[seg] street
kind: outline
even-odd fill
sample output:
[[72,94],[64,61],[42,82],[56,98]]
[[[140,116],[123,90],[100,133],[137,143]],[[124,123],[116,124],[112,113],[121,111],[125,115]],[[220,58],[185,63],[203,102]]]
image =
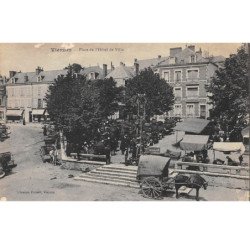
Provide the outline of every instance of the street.
[[[12,173],[0,179],[0,199],[12,201],[144,201],[149,200],[142,197],[138,189],[115,186],[74,180],[71,175],[78,176],[80,172],[71,170],[61,169],[60,166],[55,166],[49,163],[43,163],[41,159],[39,149],[44,143],[41,125],[37,124],[29,124],[24,126],[20,124],[10,124],[11,131],[10,138],[0,143],[0,152],[10,151],[14,156],[17,167],[13,169]],[[248,200],[248,192],[243,190],[209,186],[207,190],[201,189],[200,194],[200,201],[225,201]],[[178,201],[194,201],[195,191],[193,190],[189,196],[181,196]],[[163,198],[167,201],[176,201],[175,195],[171,193],[168,197]],[[173,135],[171,135],[172,140]]]

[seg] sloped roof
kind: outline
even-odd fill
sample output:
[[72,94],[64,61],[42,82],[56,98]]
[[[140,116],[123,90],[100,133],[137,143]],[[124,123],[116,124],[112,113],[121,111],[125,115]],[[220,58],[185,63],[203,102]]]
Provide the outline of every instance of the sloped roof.
[[132,67],[128,67],[123,65],[121,65],[117,67],[106,76],[106,78],[108,78],[112,77],[114,79],[127,79],[131,78],[135,76],[135,72],[133,71]]
[[83,74],[88,74],[92,72],[99,73],[99,74],[103,74],[103,69],[99,66],[89,66],[91,67],[87,67],[81,70],[80,73]]
[[[51,70],[47,71],[42,71],[37,75],[36,76],[36,72],[19,72],[14,75],[15,80],[15,84],[20,84],[27,83],[25,84],[33,83],[37,83],[37,77],[41,76],[42,78],[42,82],[53,82],[58,76],[59,75],[65,75],[67,74],[67,70]],[[25,76],[28,76],[28,81],[25,81]],[[12,83],[11,82],[11,79],[9,79],[8,84]]]
[[[195,63],[207,63],[211,62],[214,63],[221,62],[225,61],[225,57],[221,56],[215,56],[207,58],[198,53],[187,47],[186,48],[179,52],[175,55],[176,60],[175,64],[190,64],[190,57],[191,55],[195,55],[196,56],[196,60]],[[167,57],[166,59],[158,63],[159,66],[164,66],[169,65],[171,64],[170,59],[170,57]]]
[[[39,76],[42,76],[42,81],[49,82],[54,81],[58,76],[59,75],[65,75],[67,74],[67,70],[51,70],[49,71],[44,71],[40,72]],[[34,79],[35,81],[36,83],[36,79]]]
[[160,63],[168,59],[168,57],[156,57],[158,58],[146,59],[142,60],[138,60],[137,62],[139,65],[139,69],[142,70],[149,67],[154,67]]
[[184,131],[190,133],[198,134],[202,133],[202,131],[206,128],[210,121],[208,120],[201,119],[195,118],[188,118],[182,121],[183,122],[177,123],[177,124],[174,128],[174,130],[179,131]]
[[[28,72],[22,73],[24,72],[19,72],[14,75],[15,81],[15,83],[25,83],[24,77],[27,76],[28,76],[28,82],[30,82],[32,78],[33,79],[36,75],[36,73],[34,72]],[[8,83],[11,83],[11,79],[9,79]]]

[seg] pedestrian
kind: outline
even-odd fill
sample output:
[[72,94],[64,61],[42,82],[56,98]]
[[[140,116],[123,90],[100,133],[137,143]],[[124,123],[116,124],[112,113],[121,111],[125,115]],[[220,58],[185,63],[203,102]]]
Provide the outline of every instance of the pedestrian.
[[120,149],[122,153],[123,156],[126,150],[129,146],[129,141],[127,135],[124,135],[124,136],[121,141]]
[[43,130],[43,135],[46,136],[47,136],[47,129],[46,125],[44,125]]
[[243,155],[240,155],[239,158],[240,165],[242,165],[243,161]]
[[111,152],[110,147],[111,146],[107,145],[105,147],[106,163],[107,165],[111,163]]

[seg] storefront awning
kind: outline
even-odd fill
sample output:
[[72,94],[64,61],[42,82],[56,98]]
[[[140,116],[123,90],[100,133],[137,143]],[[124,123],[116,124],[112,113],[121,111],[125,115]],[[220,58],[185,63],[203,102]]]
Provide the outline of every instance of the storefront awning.
[[177,124],[174,128],[174,130],[178,131],[182,131],[190,133],[198,134],[202,133],[202,131],[206,128],[210,121],[209,120],[194,118],[189,118],[191,119],[186,119],[183,121]]
[[45,109],[33,109],[32,111],[32,115],[44,115]]
[[241,154],[243,154],[245,151],[245,147],[242,142],[214,142],[213,146],[213,150],[219,151],[222,152],[237,152]]
[[197,135],[185,135],[182,141],[180,142],[180,146],[182,150],[191,151],[200,151],[206,148],[207,143],[209,138],[209,136]]
[[245,138],[249,138],[249,133],[250,127],[249,126],[245,128],[241,131],[242,136]]
[[7,109],[6,116],[22,116],[22,115],[24,111],[23,110],[15,109]]

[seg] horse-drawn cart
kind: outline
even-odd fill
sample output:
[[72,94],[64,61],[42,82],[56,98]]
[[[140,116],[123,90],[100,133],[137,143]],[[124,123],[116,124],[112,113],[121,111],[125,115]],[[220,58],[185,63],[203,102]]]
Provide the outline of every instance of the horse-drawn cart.
[[14,161],[13,156],[10,152],[3,152],[5,153],[0,153],[0,178],[4,177],[4,176],[12,171],[12,167],[13,168],[17,166]]
[[137,178],[140,184],[141,191],[144,197],[149,198],[158,199],[162,198],[164,192],[172,190],[176,192],[176,198],[179,198],[178,190],[183,186],[196,189],[196,200],[199,200],[199,190],[202,186],[205,190],[208,184],[200,175],[196,174],[185,175],[179,174],[175,176],[169,176],[169,168],[171,159],[167,157],[158,156],[154,155],[141,155],[139,161],[137,174]]
[[164,190],[169,189],[173,189],[174,187],[174,179],[168,177],[169,173],[169,170],[170,158],[166,157],[159,156],[153,155],[142,155],[139,161],[137,174],[137,178],[140,182],[141,191],[144,197],[152,198],[157,199],[161,197]]

